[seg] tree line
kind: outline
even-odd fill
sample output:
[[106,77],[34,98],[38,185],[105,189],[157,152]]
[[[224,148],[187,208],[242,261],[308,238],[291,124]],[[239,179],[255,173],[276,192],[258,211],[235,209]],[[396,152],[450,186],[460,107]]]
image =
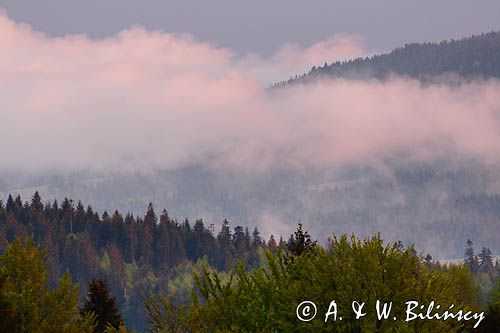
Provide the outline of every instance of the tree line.
[[[486,246],[476,255],[472,241],[467,241],[463,265],[444,265],[400,242],[385,243],[379,234],[361,240],[355,236],[332,236],[324,247],[313,240],[300,224],[287,241],[263,240],[256,228],[252,233],[238,226],[231,230],[226,220],[216,235],[212,226],[205,227],[202,220],[196,221],[192,228],[188,220],[180,224],[163,211],[158,219],[151,203],[144,217],[103,213],[101,217],[90,208],[66,199],[61,203],[44,204],[36,192],[28,203],[10,195],[5,203],[0,202],[0,332],[125,332],[133,330],[159,332],[243,332],[291,331],[386,332],[465,332],[474,330],[470,321],[404,321],[404,303],[411,299],[422,303],[433,300],[445,307],[451,304],[465,311],[484,311],[488,316],[474,332],[495,332],[500,325],[500,290],[498,280],[498,265]],[[348,309],[353,299],[366,302],[366,308],[374,308],[376,300],[393,303],[395,320],[380,320],[372,310],[361,320],[355,320],[352,313],[343,312],[344,320],[325,324],[323,313],[314,321],[302,322],[296,317],[296,306],[305,299],[312,301],[324,311],[334,298],[340,309]]]
[[437,43],[411,43],[387,53],[363,58],[358,58],[341,62],[337,61],[329,64],[325,62],[323,66],[313,66],[309,72],[304,74],[293,77],[288,80],[276,83],[273,87],[280,87],[290,84],[310,82],[320,77],[356,79],[376,78],[382,80],[387,78],[392,74],[406,76],[427,81],[444,74],[453,73],[466,78],[500,78],[500,64],[498,60],[500,56],[500,32],[491,32],[456,40],[444,41]]
[[[165,209],[158,217],[151,203],[143,217],[127,214],[123,215],[116,211],[112,214],[104,212],[101,216],[89,206],[85,207],[81,202],[75,203],[66,197],[60,205],[56,200],[50,203],[44,203],[39,193],[35,192],[30,201],[23,202],[20,196],[9,195],[5,203],[0,200],[0,254],[5,253],[8,243],[19,237],[23,239],[30,237],[39,245],[47,249],[47,260],[49,272],[49,286],[56,286],[57,278],[67,271],[72,281],[84,286],[93,278],[107,279],[111,292],[124,312],[127,321],[132,327],[143,328],[145,324],[144,315],[141,311],[144,294],[151,292],[160,294],[175,293],[180,303],[189,297],[190,282],[184,281],[195,268],[197,262],[204,262],[222,272],[236,266],[237,261],[242,261],[248,269],[259,265],[261,255],[259,251],[265,248],[276,249],[279,244],[272,235],[266,242],[255,227],[252,232],[241,226],[230,227],[229,221],[225,220],[217,234],[213,225],[206,225],[201,219],[191,223],[187,220],[180,222],[171,218]],[[82,300],[85,296],[85,291],[81,290],[79,295]]]

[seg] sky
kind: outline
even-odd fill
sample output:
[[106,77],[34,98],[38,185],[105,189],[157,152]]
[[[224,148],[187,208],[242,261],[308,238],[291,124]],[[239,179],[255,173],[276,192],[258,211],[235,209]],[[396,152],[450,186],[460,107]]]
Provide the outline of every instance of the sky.
[[318,0],[314,1],[292,0],[254,0],[250,1],[228,0],[195,1],[191,0],[166,1],[158,0],[88,0],[84,1],[66,0],[0,0],[0,5],[13,20],[30,24],[35,30],[43,32],[50,36],[63,36],[69,34],[85,34],[92,38],[111,36],[134,25],[141,25],[150,30],[159,30],[170,33],[190,33],[200,40],[244,54],[254,52],[264,56],[272,54],[284,43],[295,43],[304,48],[334,35],[344,34],[361,36],[369,50],[386,51],[408,42],[436,41],[496,30],[500,30],[500,0],[380,0],[374,1],[346,0]]
[[500,29],[499,1],[419,1],[321,2],[227,2],[174,3],[118,1],[43,1],[0,1],[0,75],[0,161],[0,171],[37,173],[88,170],[112,172],[141,172],[178,168],[198,164],[248,177],[279,168],[298,170],[330,170],[355,164],[385,167],[384,162],[396,158],[411,162],[470,159],[500,166],[500,81],[496,79],[467,81],[452,85],[433,83],[425,84],[407,77],[392,77],[386,81],[330,79],[269,90],[269,84],[303,72],[315,65],[367,55],[412,41],[437,40]]
[[303,71],[315,64],[356,57],[370,52],[359,35],[335,34],[306,47],[291,43],[281,44],[273,54],[263,56],[253,53],[242,54],[232,49],[201,40],[189,34],[174,34],[138,26],[129,27],[111,36],[90,38],[84,35],[69,34],[62,37],[54,37],[0,13],[0,130],[8,140],[0,141],[2,156],[0,169],[34,170],[98,168],[113,170],[117,168],[137,170],[172,168],[195,162],[213,163],[207,156],[219,156],[215,160],[245,168],[263,169],[280,164],[302,168],[310,165],[330,167],[339,163],[371,163],[403,152],[412,158],[453,152],[485,159],[496,158],[492,151],[500,151],[500,122],[498,117],[500,85],[497,80],[467,82],[457,87],[438,84],[425,85],[408,78],[395,77],[387,82],[328,80],[268,92],[266,83]]

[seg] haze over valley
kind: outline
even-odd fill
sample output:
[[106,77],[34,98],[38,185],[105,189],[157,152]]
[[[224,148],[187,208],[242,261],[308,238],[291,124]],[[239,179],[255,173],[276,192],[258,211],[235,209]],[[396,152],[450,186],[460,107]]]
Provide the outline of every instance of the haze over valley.
[[367,235],[380,231],[386,240],[418,244],[417,248],[441,258],[462,257],[464,244],[468,237],[500,254],[500,80],[500,34],[493,32],[458,41],[435,44],[412,44],[381,56],[358,35],[337,34],[306,47],[286,42],[272,54],[243,53],[198,40],[196,36],[132,27],[108,37],[90,38],[83,35],[50,36],[17,22],[4,13],[0,15],[0,67],[1,151],[0,198],[5,201],[9,193],[28,199],[36,189],[47,201],[68,197],[93,206],[98,212],[117,210],[142,215],[149,201],[179,220],[203,218],[207,224],[220,225],[226,217],[232,225],[258,226],[265,236],[289,234],[300,220],[321,243],[334,232]]

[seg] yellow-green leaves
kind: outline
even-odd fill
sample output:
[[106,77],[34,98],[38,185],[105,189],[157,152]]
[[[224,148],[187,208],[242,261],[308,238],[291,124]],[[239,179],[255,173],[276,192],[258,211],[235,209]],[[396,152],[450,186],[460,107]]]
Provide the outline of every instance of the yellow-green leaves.
[[45,252],[34,245],[33,241],[29,239],[24,241],[16,240],[9,245],[5,254],[0,257],[0,305],[9,311],[0,312],[0,331],[17,332],[93,332],[93,317],[80,317],[77,305],[78,299],[78,287],[72,285],[69,275],[65,274],[55,289],[50,289],[47,284],[47,275],[45,265]]

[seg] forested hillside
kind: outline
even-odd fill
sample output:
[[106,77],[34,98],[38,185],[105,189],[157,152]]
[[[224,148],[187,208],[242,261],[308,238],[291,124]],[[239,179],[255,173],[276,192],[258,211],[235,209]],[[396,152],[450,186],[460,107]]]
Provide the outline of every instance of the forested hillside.
[[326,63],[322,66],[315,66],[307,73],[276,84],[278,86],[293,83],[304,83],[321,77],[334,78],[363,79],[369,78],[384,79],[393,74],[413,77],[418,79],[429,80],[433,77],[448,74],[458,75],[467,78],[481,78],[500,77],[500,32],[492,32],[457,40],[443,41],[439,43],[411,43],[387,53],[364,58],[359,58],[342,62]]
[[[75,210],[70,200],[65,200],[62,205],[42,205],[36,192],[29,204],[12,197],[0,211],[0,332],[47,332],[57,328],[57,332],[122,333],[139,331],[162,332],[256,332],[279,331],[330,332],[332,324],[342,331],[391,331],[395,328],[402,331],[463,332],[496,332],[500,318],[499,263],[493,261],[490,250],[484,247],[476,256],[473,241],[467,240],[463,265],[443,266],[430,255],[420,256],[414,248],[398,242],[386,244],[378,233],[362,240],[354,236],[334,236],[323,246],[314,241],[300,223],[288,240],[278,245],[272,238],[266,245],[255,230],[252,238],[237,226],[232,234],[226,223],[216,237],[198,221],[192,230],[187,222],[180,226],[163,214],[157,222],[151,205],[144,218],[120,219],[120,214],[98,216],[88,207],[85,213],[80,203]],[[431,300],[444,307],[453,304],[457,314],[468,311],[475,312],[474,316],[456,317],[446,320],[405,320],[405,307],[409,299],[424,305]],[[390,303],[391,319],[385,320],[371,311],[379,300]],[[353,300],[366,303],[366,315],[356,319],[350,309]],[[319,307],[318,315],[307,310],[298,312],[305,298]],[[339,306],[338,315],[329,312],[332,300]],[[92,228],[94,240],[88,238]]]
[[37,244],[48,249],[47,256],[49,275],[49,283],[52,287],[64,272],[69,272],[74,282],[80,283],[80,300],[84,297],[86,292],[85,287],[91,279],[102,278],[108,281],[111,293],[115,296],[125,317],[128,327],[144,329],[145,316],[142,304],[150,292],[160,295],[169,295],[179,302],[187,301],[192,287],[192,275],[203,262],[216,270],[223,271],[233,268],[238,260],[243,261],[248,269],[255,267],[260,263],[261,249],[265,248],[276,249],[276,241],[272,237],[268,242],[264,242],[256,228],[251,231],[238,225],[231,229],[228,221],[224,221],[221,229],[217,234],[212,226],[205,226],[201,219],[191,223],[187,220],[179,222],[170,218],[165,210],[157,217],[151,203],[143,217],[127,214],[123,216],[116,210],[112,215],[105,212],[101,215],[94,211],[91,206],[84,207],[82,203],[66,199],[60,204],[56,201],[45,204],[37,191],[28,202],[23,202],[21,198],[9,196],[5,204],[0,200],[0,255],[5,252],[8,242],[12,242],[17,237],[23,238],[32,237]]
[[201,333],[252,332],[500,333],[500,6],[473,2],[364,1],[275,2],[255,1],[196,4],[176,0],[143,2],[122,0],[119,6],[96,0],[77,2],[59,0],[38,8],[34,0],[0,1],[0,289],[0,333]]
[[77,198],[102,214],[106,209],[110,216],[116,210],[142,216],[148,202],[153,202],[159,216],[163,207],[167,207],[170,218],[182,222],[187,217],[192,223],[202,217],[207,228],[212,223],[218,231],[224,219],[248,228],[251,234],[255,226],[268,238],[271,233],[285,235],[291,232],[298,220],[302,221],[313,236],[323,243],[332,232],[349,234],[353,232],[362,237],[381,232],[388,241],[400,240],[407,244],[415,243],[418,251],[428,252],[440,259],[461,258],[464,244],[469,237],[492,249],[494,254],[500,254],[500,211],[498,207],[500,188],[500,168],[475,161],[448,160],[416,163],[387,162],[385,168],[355,165],[340,169],[322,170],[310,168],[306,172],[281,168],[276,168],[257,174],[244,174],[211,169],[203,165],[190,166],[177,169],[139,174],[100,174],[87,173],[52,175],[33,177],[26,176],[22,181],[11,175],[0,175],[0,192],[5,204],[10,192],[28,199],[37,188],[45,200],[63,202],[64,197]]

